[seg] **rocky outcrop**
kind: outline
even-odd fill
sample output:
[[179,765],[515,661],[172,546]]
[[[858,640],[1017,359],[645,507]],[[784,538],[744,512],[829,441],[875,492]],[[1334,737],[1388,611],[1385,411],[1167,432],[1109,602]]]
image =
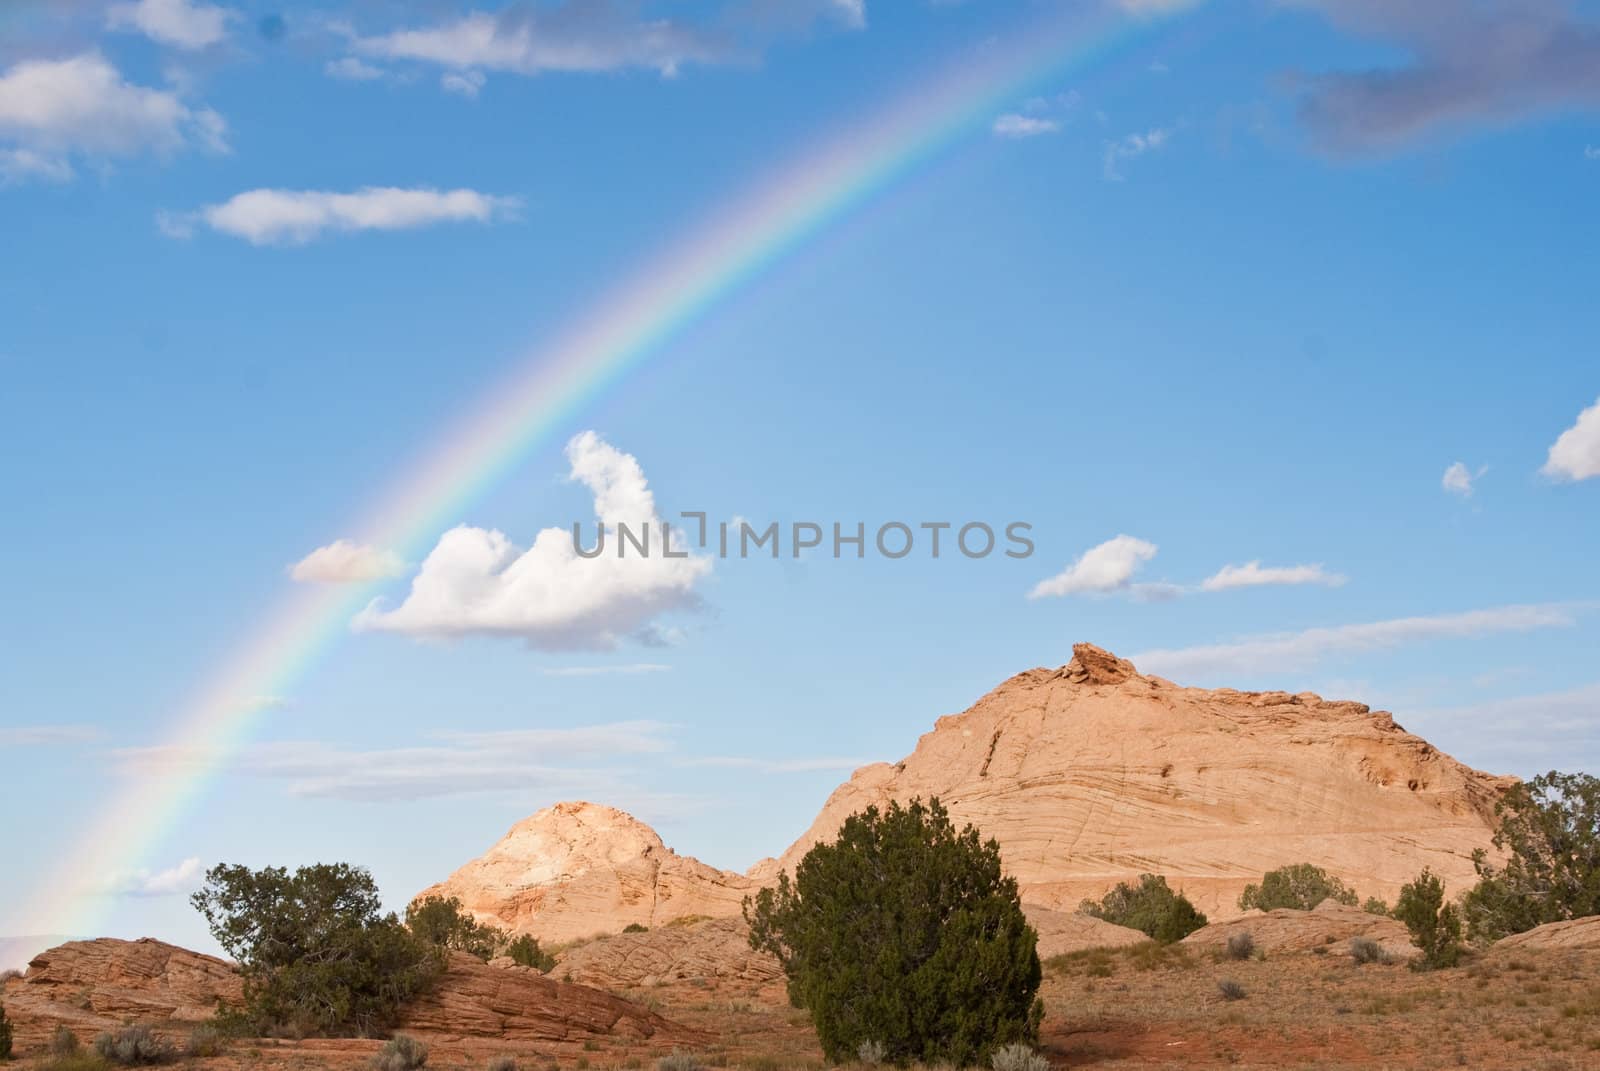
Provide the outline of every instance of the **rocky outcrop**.
[[[59,1026],[66,1026],[85,1041],[129,1023],[145,1024],[170,1037],[182,1038],[195,1024],[214,1017],[220,1003],[237,1004],[243,995],[240,976],[229,962],[157,941],[104,939],[66,944],[36,956],[25,975],[7,982],[0,994],[8,1017],[15,1023],[19,1052],[45,1045]],[[607,1037],[667,1044],[692,1044],[703,1039],[697,1033],[636,1004],[586,986],[554,980],[524,967],[493,968],[465,954],[452,952],[445,971],[433,988],[406,1008],[401,1027],[425,1040],[450,1046],[477,1043],[558,1045]],[[341,1053],[350,1043],[333,1042]]]
[[1513,951],[1524,950],[1529,951],[1553,949],[1570,950],[1600,950],[1600,915],[1546,924],[1524,932],[1507,936],[1494,944],[1492,949]]
[[723,918],[612,936],[578,945],[561,953],[551,976],[606,989],[648,987],[682,981],[703,982],[752,993],[783,982],[783,974],[776,957],[751,949],[748,942],[749,930],[742,918]]
[[1235,935],[1248,933],[1257,948],[1268,954],[1306,952],[1321,948],[1345,952],[1351,939],[1359,937],[1374,940],[1388,953],[1398,958],[1410,958],[1416,951],[1403,924],[1389,917],[1375,915],[1358,908],[1327,900],[1313,910],[1277,909],[1267,912],[1252,911],[1241,917],[1205,926],[1184,938],[1182,944],[1201,949],[1221,949]]
[[1042,960],[1055,956],[1092,948],[1119,948],[1146,942],[1150,939],[1143,932],[1104,921],[1081,913],[1057,911],[1028,904],[1023,904],[1024,913],[1038,934],[1037,952]]
[[518,823],[482,856],[464,865],[443,882],[422,891],[418,896],[455,896],[478,919],[517,934],[531,934],[545,942],[561,942],[618,932],[632,922],[652,929],[677,920],[738,915],[742,900],[757,884],[738,873],[722,871],[670,851],[651,828],[616,808],[574,801],[549,807]]
[[407,1008],[400,1028],[423,1038],[447,1043],[486,1038],[514,1044],[575,1042],[596,1038],[648,1039],[665,1044],[688,1044],[702,1039],[698,1034],[641,1006],[593,988],[558,981],[524,967],[492,967],[469,955],[454,952],[438,985]]
[[1493,804],[1511,782],[1470,769],[1361,703],[1324,700],[1314,694],[1193,689],[1139,673],[1132,664],[1092,645],[1079,644],[1067,666],[1030,670],[1006,681],[962,714],[941,718],[905,760],[862,767],[830,797],[814,823],[780,858],[759,863],[748,876],[763,883],[792,868],[816,842],[833,836],[846,817],[872,804],[938,796],[958,823],[971,823],[997,841],[1026,901],[1066,911],[1143,872],[1162,873],[1214,919],[1235,915],[1238,893],[1268,870],[1294,862],[1315,862],[1365,895],[1391,900],[1426,865],[1456,890],[1475,881],[1471,852],[1490,845]]
[[150,939],[131,941],[104,938],[95,940],[70,942],[34,956],[24,977],[13,979],[4,986],[3,1001],[8,1016],[16,1023],[18,1047],[25,1048],[46,1042],[58,1026],[65,1025],[85,1040],[129,1022],[183,1029],[213,1016],[220,1002],[238,1003],[243,989],[234,967],[226,961]]

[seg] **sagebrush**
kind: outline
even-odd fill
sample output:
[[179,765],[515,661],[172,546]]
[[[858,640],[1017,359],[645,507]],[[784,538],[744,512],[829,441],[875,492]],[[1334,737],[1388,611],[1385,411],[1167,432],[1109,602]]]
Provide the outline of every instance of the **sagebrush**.
[[1173,892],[1162,875],[1142,874],[1136,886],[1122,881],[1106,893],[1099,902],[1085,900],[1080,905],[1081,912],[1106,921],[1138,930],[1161,944],[1171,944],[1206,925],[1208,919],[1180,892]]
[[399,1034],[389,1039],[379,1051],[372,1057],[371,1064],[375,1071],[413,1071],[426,1065],[429,1053],[428,1046],[410,1035]]

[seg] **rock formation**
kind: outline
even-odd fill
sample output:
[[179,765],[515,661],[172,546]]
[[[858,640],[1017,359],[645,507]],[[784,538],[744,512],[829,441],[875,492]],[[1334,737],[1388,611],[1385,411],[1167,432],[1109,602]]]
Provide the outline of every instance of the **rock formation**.
[[605,989],[621,989],[669,984],[676,982],[708,982],[722,988],[752,993],[783,983],[783,973],[775,956],[749,948],[748,929],[742,918],[720,918],[683,925],[670,925],[645,932],[624,933],[581,944],[561,953],[551,976]]
[[1600,916],[1591,916],[1570,920],[1545,924],[1524,932],[1507,936],[1491,946],[1496,950],[1541,950],[1552,949],[1575,950],[1600,950]]
[[35,955],[25,975],[7,982],[1,995],[8,1016],[16,1023],[18,1049],[45,1043],[60,1024],[69,1027],[85,1041],[129,1022],[185,1028],[213,1016],[219,1001],[238,1002],[243,989],[234,967],[226,961],[149,939],[130,941],[105,938],[71,942]]
[[561,942],[618,932],[633,922],[653,929],[676,920],[737,915],[743,899],[757,884],[738,873],[719,870],[670,851],[651,828],[616,808],[574,801],[549,807],[516,824],[502,840],[439,884],[422,891],[418,896],[456,896],[478,919],[517,934],[529,933],[546,942]]
[[1366,895],[1390,900],[1426,865],[1457,890],[1475,881],[1470,852],[1490,846],[1493,804],[1510,781],[1471,770],[1361,703],[1326,701],[1316,695],[1185,688],[1138,672],[1132,664],[1092,645],[1079,644],[1066,667],[1025,671],[1000,685],[963,714],[943,717],[900,763],[865,766],[832,794],[811,828],[778,859],[757,864],[749,876],[763,882],[793,868],[812,845],[834,834],[845,817],[870,805],[938,795],[958,823],[972,823],[1000,843],[1007,868],[1019,878],[1023,901],[1067,910],[1142,872],[1162,873],[1214,919],[1235,914],[1243,886],[1282,864],[1312,861]]
[[1042,961],[1058,955],[1094,948],[1115,948],[1144,943],[1150,939],[1143,932],[1111,923],[1081,913],[1056,911],[1030,904],[1024,904],[1024,913],[1038,935],[1037,951]]
[[1350,939],[1362,937],[1374,940],[1393,957],[1408,959],[1417,954],[1405,926],[1392,918],[1372,914],[1358,908],[1327,900],[1313,910],[1278,909],[1267,912],[1250,912],[1241,917],[1203,927],[1184,939],[1182,944],[1203,949],[1221,949],[1234,935],[1248,933],[1258,949],[1267,953],[1308,952],[1320,948],[1346,953]]

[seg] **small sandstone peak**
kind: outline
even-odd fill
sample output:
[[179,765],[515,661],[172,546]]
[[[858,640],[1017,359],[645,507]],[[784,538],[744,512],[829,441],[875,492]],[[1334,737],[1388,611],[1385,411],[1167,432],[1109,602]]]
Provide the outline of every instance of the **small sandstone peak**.
[[1074,645],[1074,657],[1060,672],[1061,677],[1074,684],[1118,684],[1139,676],[1138,672],[1132,663],[1092,644],[1080,643]]

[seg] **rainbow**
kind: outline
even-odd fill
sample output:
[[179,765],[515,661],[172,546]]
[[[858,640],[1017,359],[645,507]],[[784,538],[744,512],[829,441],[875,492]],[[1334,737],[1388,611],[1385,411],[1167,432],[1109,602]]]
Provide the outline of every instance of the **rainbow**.
[[[351,534],[361,542],[415,555],[538,445],[569,424],[587,403],[781,258],[954,142],[985,130],[995,115],[1044,83],[1102,61],[1150,33],[1156,23],[1086,4],[1089,9],[1060,14],[1009,41],[994,42],[862,123],[799,158],[701,225],[589,310],[567,332],[535,352],[475,411],[446,432],[416,470],[403,472]],[[370,584],[295,589],[197,693],[169,732],[166,747],[191,758],[176,774],[132,773],[39,887],[18,932],[93,934],[101,930],[110,907],[104,875],[136,872],[241,746],[259,721],[260,696],[284,695],[347,630],[350,620],[374,595]]]

